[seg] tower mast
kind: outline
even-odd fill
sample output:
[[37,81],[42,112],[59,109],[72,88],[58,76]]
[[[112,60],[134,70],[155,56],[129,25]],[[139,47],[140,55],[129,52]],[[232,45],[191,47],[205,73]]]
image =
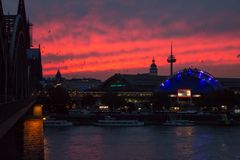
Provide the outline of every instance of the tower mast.
[[170,63],[170,76],[174,75],[173,74],[173,65],[176,61],[176,59],[174,55],[173,56],[173,52],[172,41],[171,43],[171,52],[169,56],[168,57],[167,62]]

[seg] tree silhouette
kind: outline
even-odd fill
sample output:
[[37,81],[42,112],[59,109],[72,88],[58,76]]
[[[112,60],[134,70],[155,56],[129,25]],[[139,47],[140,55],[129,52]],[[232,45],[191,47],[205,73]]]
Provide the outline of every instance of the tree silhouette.
[[50,109],[53,110],[56,112],[61,113],[65,113],[67,112],[66,105],[70,103],[70,95],[69,97],[68,93],[64,87],[60,86],[55,86],[57,87],[52,87],[48,90],[49,96],[49,100],[51,101],[49,101],[53,108]]

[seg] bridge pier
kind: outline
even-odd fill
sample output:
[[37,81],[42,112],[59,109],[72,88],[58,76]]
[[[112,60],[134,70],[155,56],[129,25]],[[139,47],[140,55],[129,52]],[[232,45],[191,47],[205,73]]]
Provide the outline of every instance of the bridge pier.
[[[25,107],[27,108],[24,112],[20,111],[14,115],[9,119],[4,122],[0,123],[0,160],[44,160],[44,138],[43,129],[42,110],[42,106],[40,105],[34,105],[34,106],[31,104],[32,107]],[[11,129],[7,129],[7,132],[2,130],[10,127],[11,125]],[[2,132],[6,132],[7,133],[2,133]]]

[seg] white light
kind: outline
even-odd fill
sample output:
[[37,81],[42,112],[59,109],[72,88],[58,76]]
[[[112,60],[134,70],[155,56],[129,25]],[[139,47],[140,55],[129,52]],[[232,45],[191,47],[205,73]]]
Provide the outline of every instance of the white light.
[[177,97],[177,95],[172,94],[170,95],[168,96],[170,97]]
[[236,109],[233,111],[237,114],[240,114],[240,109]]
[[197,95],[193,95],[193,97],[197,97],[197,98],[202,96],[199,94],[195,94]]
[[99,106],[99,109],[109,109],[109,106]]
[[183,96],[183,94],[182,93],[178,93],[178,96]]
[[223,105],[222,104],[221,108],[226,110],[227,108],[227,106]]

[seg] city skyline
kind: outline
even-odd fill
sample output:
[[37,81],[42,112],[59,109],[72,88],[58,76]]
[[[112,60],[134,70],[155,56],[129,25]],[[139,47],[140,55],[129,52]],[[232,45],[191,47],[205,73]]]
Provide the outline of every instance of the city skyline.
[[[56,0],[50,2],[46,0],[39,1],[33,0],[25,1],[30,21],[34,24],[34,39],[33,43],[36,47],[40,42],[42,49],[43,70],[44,76],[55,75],[58,68],[65,77],[92,77],[101,79],[105,79],[114,73],[141,73],[148,72],[152,58],[155,57],[156,63],[158,65],[159,75],[169,75],[169,65],[167,62],[167,58],[170,53],[170,49],[171,41],[173,41],[173,54],[177,57],[177,62],[174,66],[174,71],[191,66],[203,69],[218,77],[240,77],[240,41],[238,38],[240,34],[240,23],[238,19],[240,12],[239,8],[240,2],[236,0],[224,1],[184,1],[184,3],[176,1],[152,0],[152,1],[137,0],[125,1],[120,0],[116,1],[104,0],[100,2],[96,0],[88,1],[68,1],[64,0],[60,3]],[[11,13],[15,13],[17,6],[17,0],[3,1],[4,10],[5,14]]]

